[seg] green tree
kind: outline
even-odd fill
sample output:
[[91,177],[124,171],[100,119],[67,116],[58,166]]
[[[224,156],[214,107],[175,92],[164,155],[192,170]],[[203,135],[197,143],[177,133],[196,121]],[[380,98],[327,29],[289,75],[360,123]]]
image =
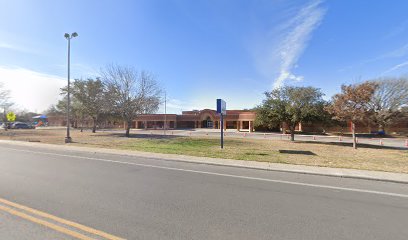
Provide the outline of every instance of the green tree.
[[[71,96],[70,107],[70,122],[71,126],[77,128],[78,126],[78,122],[81,122],[81,127],[86,115],[83,105],[73,96]],[[63,99],[59,100],[55,107],[56,108],[51,110],[56,111],[55,113],[58,113],[66,115],[67,113],[67,96],[66,92],[67,92],[66,87],[61,89],[61,91],[60,95],[63,95]],[[81,129],[82,131],[82,126]]]
[[57,108],[57,106],[55,104],[52,104],[45,112],[45,114],[50,115],[59,115],[63,113]]
[[286,86],[273,90],[270,92],[265,92],[266,99],[264,99],[261,105],[256,108],[257,114],[256,125],[263,125],[272,128],[284,123],[288,126],[291,134],[291,141],[294,141],[295,126],[302,122],[311,121],[319,119],[320,115],[323,110],[324,102],[322,98],[323,94],[318,88],[310,87],[303,87]]
[[93,124],[92,132],[95,134],[98,121],[101,114],[103,113],[105,104],[105,97],[104,86],[101,80],[97,78],[96,80],[92,79],[82,80],[76,80],[73,84],[72,92],[74,97],[76,101],[78,101],[80,106],[82,107],[83,113],[92,118]]

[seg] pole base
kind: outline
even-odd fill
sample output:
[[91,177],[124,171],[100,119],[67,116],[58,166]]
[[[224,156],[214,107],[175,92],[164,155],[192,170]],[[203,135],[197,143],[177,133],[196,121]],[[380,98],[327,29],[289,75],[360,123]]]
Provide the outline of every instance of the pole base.
[[72,143],[72,138],[70,137],[66,137],[65,139],[65,143]]

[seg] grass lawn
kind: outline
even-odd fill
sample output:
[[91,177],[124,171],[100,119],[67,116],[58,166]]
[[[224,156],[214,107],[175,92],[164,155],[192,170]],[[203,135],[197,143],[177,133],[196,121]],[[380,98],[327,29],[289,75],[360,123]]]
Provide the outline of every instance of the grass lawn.
[[[294,164],[372,170],[408,173],[408,150],[393,149],[376,146],[362,146],[355,151],[348,144],[308,142],[293,142],[276,140],[236,139],[226,137],[224,149],[219,148],[219,139],[215,138],[166,136],[134,135],[130,138],[125,138],[122,134],[101,132],[94,134],[88,131],[82,133],[77,130],[72,130],[72,136],[74,141],[73,145],[143,151],[148,152],[176,154],[221,158]],[[55,144],[64,144],[65,130],[18,130],[0,131],[0,139],[8,139],[24,141],[37,141]]]

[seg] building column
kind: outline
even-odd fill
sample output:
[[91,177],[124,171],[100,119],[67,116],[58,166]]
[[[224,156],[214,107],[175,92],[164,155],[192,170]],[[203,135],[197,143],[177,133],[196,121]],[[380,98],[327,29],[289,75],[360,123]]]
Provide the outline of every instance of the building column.
[[249,121],[249,132],[252,132],[252,121]]
[[241,130],[240,129],[240,121],[238,121],[236,122],[237,126],[237,131]]
[[138,122],[137,120],[135,125],[137,126],[135,126],[137,130],[139,127],[139,120]]
[[224,127],[223,125],[225,132],[227,129],[227,122],[225,119],[223,122]]
[[147,121],[144,121],[144,129],[147,129]]

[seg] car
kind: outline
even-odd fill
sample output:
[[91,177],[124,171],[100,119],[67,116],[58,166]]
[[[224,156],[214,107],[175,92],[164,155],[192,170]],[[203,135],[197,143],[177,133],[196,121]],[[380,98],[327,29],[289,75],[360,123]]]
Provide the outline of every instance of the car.
[[33,125],[25,123],[19,122],[15,123],[10,127],[13,129],[34,129],[35,127]]

